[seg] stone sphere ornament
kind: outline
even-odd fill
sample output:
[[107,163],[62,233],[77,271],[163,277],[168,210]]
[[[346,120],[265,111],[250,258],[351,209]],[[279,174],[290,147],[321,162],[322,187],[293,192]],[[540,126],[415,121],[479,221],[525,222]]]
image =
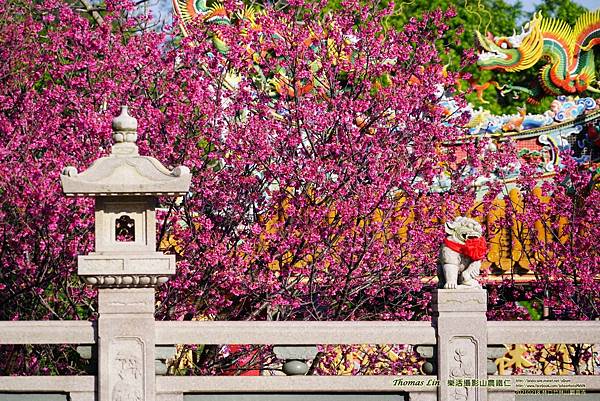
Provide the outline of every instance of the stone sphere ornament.
[[441,247],[439,258],[438,270],[439,288],[448,289],[468,288],[481,289],[481,286],[477,280],[480,273],[481,261],[487,255],[487,246],[481,225],[473,219],[460,216],[451,221],[445,223],[445,231],[447,235]]
[[306,375],[309,369],[308,365],[306,362],[298,360],[289,360],[284,363],[283,368],[284,373],[291,376],[300,375]]

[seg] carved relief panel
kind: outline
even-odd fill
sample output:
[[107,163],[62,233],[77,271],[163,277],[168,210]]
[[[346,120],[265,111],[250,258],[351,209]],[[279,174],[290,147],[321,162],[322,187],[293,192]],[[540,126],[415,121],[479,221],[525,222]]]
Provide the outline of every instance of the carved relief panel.
[[137,337],[117,337],[111,341],[109,356],[109,379],[110,401],[143,401],[146,399],[145,388],[145,377],[144,373],[145,363],[145,345],[141,338]]
[[452,337],[449,343],[449,384],[448,388],[449,394],[449,399],[457,401],[475,401],[479,399],[477,395],[477,386],[473,386],[473,381],[477,382],[477,370],[478,362],[477,341],[471,337]]

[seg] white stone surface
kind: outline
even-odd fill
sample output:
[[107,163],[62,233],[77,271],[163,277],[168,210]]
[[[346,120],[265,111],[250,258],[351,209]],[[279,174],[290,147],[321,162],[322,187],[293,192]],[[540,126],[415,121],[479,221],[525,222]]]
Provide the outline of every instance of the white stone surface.
[[157,393],[156,400],[159,401],[183,401],[184,399],[183,393],[167,392],[169,393]]
[[96,338],[94,323],[89,321],[0,321],[0,345],[13,344],[94,344]]
[[491,401],[515,401],[516,397],[515,393],[512,391],[510,392],[499,392],[493,393],[495,392],[489,392],[488,395],[488,400]]
[[137,133],[138,123],[136,119],[129,115],[128,106],[121,106],[121,110],[120,115],[113,118],[112,123],[113,134],[113,138],[117,143],[122,142],[126,142],[135,143],[137,140]]
[[96,401],[95,391],[74,391],[70,392],[69,397],[70,401]]
[[121,114],[113,119],[113,137],[116,142],[113,147],[110,156],[98,159],[85,171],[79,174],[74,167],[66,167],[60,177],[64,193],[73,196],[96,196],[95,211],[95,251],[88,255],[81,255],[78,259],[78,272],[87,284],[103,287],[152,287],[166,282],[169,275],[175,274],[175,256],[156,252],[156,196],[167,194],[187,194],[191,181],[191,175],[187,167],[181,166],[169,171],[155,158],[139,155],[137,145],[137,120],[129,115],[127,107],[121,108]]
[[487,378],[487,329],[486,324],[487,292],[479,289],[439,289],[434,291],[432,302],[435,316],[434,321],[437,327],[437,360],[438,378],[440,382],[438,389],[438,401],[487,401],[487,387],[450,386],[448,380],[465,379],[477,379],[481,380]]
[[127,195],[149,195],[153,194],[176,195],[183,195],[187,193],[191,180],[191,176],[188,169],[182,169],[176,170],[182,175],[176,176],[176,172],[166,169],[159,161],[152,157],[134,155],[119,155],[114,153],[110,156],[98,159],[87,171],[73,175],[73,170],[69,170],[71,175],[60,175],[65,195],[70,196],[104,196]]
[[433,376],[388,376],[381,375],[377,376],[190,376],[186,377],[178,376],[160,376],[156,378],[157,392],[179,392],[186,393],[199,392],[208,393],[259,392],[263,393],[282,392],[346,392],[350,393],[355,392],[430,392],[435,395],[436,386],[408,385],[394,385],[394,380],[400,378],[426,382],[437,378]]
[[306,360],[313,359],[316,355],[318,351],[316,346],[308,346],[286,345],[281,345],[273,347],[273,351],[277,358],[284,360]]
[[106,255],[95,253],[85,256],[80,256],[78,260],[80,275],[103,274],[111,275],[128,273],[147,274],[160,274],[169,275],[175,273],[175,256],[157,252],[148,254],[124,254]]
[[410,392],[409,395],[408,401],[436,401],[437,399],[437,394],[434,392]]
[[[304,335],[314,343],[337,343],[339,339],[357,339],[367,343],[386,343],[378,340],[383,333],[396,340],[402,331],[407,343],[420,343],[419,334],[427,322],[153,322],[152,289],[101,289],[99,303],[101,310],[99,340],[101,365],[103,355],[110,355],[117,360],[113,373],[119,377],[119,360],[135,366],[142,365],[146,350],[137,339],[150,343],[146,335],[156,326],[156,333],[166,341],[171,327],[178,336],[177,327],[185,327],[187,337],[193,327],[196,331],[196,338],[203,338],[202,331],[207,328],[208,338],[217,339],[219,343],[228,343],[223,339],[243,339],[248,343],[261,343],[260,329],[266,329],[267,336],[276,336],[279,328],[279,340],[290,343],[296,329],[304,327]],[[436,399],[435,387],[393,385],[394,379],[433,380],[435,376],[399,376],[291,377],[280,376],[276,377],[156,377],[156,390],[161,394],[157,400],[176,400],[184,392],[216,393],[221,392],[286,392],[291,390],[311,392],[345,391],[350,392],[405,391],[410,393],[410,399],[427,401]],[[94,330],[91,322],[40,321],[36,322],[0,322],[0,343],[28,343],[32,338],[39,343],[94,342]],[[71,392],[85,398],[94,390],[95,378],[91,376],[17,377],[0,377],[0,392]],[[487,322],[495,327],[506,325],[519,334],[533,328],[533,335],[543,336],[553,325],[557,326],[552,338],[559,343],[571,342],[567,325],[572,324],[578,332],[594,331],[598,322]],[[434,298],[441,301],[435,309],[443,315],[452,313],[450,305],[461,305],[459,313],[470,319],[481,314],[482,294],[463,293],[457,297],[460,292],[439,290]],[[489,388],[488,401],[513,401],[516,380],[539,382],[542,377],[549,380],[549,376],[488,376],[494,379],[511,380],[509,388]],[[583,384],[588,392],[600,392],[600,376],[569,376],[571,382]],[[455,338],[474,337],[481,326],[465,324],[457,321],[451,333]],[[440,348],[449,331],[447,322],[440,321]],[[117,351],[105,352],[104,340],[112,338]],[[460,297],[466,300],[467,308],[460,303]],[[63,326],[66,335],[55,330]],[[123,358],[122,351],[134,356]],[[447,357],[453,363],[459,361]],[[194,323],[208,323],[203,326]],[[154,356],[146,356],[149,361]],[[339,330],[332,334],[331,329]],[[102,373],[98,383],[102,382]]]
[[530,343],[536,344],[545,343],[564,343],[571,344],[580,343],[595,344],[600,342],[600,321],[487,321],[487,328],[488,344],[507,344]]
[[114,118],[112,123],[114,144],[110,155],[97,160],[85,171],[79,174],[74,167],[66,167],[60,177],[64,193],[69,196],[96,196],[95,211],[95,252],[78,258],[78,273],[86,283],[99,287],[98,300],[98,401],[155,401],[155,339],[154,316],[154,286],[166,282],[170,274],[175,274],[175,256],[156,252],[156,195],[182,195],[188,192],[191,181],[190,170],[183,166],[170,170],[166,168],[155,158],[139,155],[137,141],[137,120],[129,115],[127,107],[122,107],[120,115]]
[[430,322],[422,321],[324,321],[320,322],[314,321],[156,321],[156,344],[289,344],[302,345],[325,344],[436,344],[435,330]]
[[175,273],[175,255],[167,255],[157,252],[142,254],[126,253],[110,255],[106,253],[102,254],[94,253],[84,256],[78,256],[78,273],[87,284],[103,287],[150,287],[166,282],[169,276]]
[[[143,252],[152,253],[156,251],[156,220],[155,216],[156,198],[152,196],[120,196],[109,198],[96,198],[95,207],[95,251],[100,254],[105,253],[109,254],[126,252],[131,253],[138,253]],[[133,221],[134,241],[120,241],[117,237],[117,220],[126,217]]]
[[96,378],[93,376],[0,376],[0,391],[17,392],[73,392],[93,392],[95,388]]

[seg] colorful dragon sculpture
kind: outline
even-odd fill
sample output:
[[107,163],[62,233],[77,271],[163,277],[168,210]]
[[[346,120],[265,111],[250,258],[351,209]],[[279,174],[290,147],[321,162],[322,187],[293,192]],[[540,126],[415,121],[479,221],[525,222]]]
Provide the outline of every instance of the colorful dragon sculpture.
[[208,5],[206,0],[173,0],[173,4],[175,12],[181,19],[184,25],[199,17],[203,19],[203,22],[212,23],[225,23],[229,22],[229,18],[225,9],[221,3],[215,3],[210,6]]
[[[234,13],[229,10],[218,0],[209,2],[205,0],[172,0],[175,13],[178,16],[183,35],[187,36],[189,32],[186,28],[196,24],[225,25],[234,23],[239,20],[248,20],[252,28],[260,30],[260,26],[254,22],[262,11],[259,7],[251,6],[244,6],[241,11]],[[255,78],[259,79],[261,86],[268,88],[273,95],[285,96],[304,95],[318,87],[323,87],[327,89],[327,79],[315,79],[314,76],[292,83],[284,69],[280,69],[274,73],[267,74],[256,64],[257,74]],[[335,49],[330,39],[325,41],[332,60],[348,60],[354,40],[349,36],[345,38],[345,43],[348,47],[341,50]],[[229,48],[228,44],[219,36],[219,32],[216,28],[211,34],[213,43],[218,51],[225,54]],[[310,30],[310,34],[304,43],[310,46],[323,39]],[[235,86],[236,76],[230,74],[226,79],[226,85]],[[312,74],[319,69],[320,59],[316,59],[311,65]],[[256,54],[252,56],[256,60]]]
[[561,20],[542,17],[540,13],[524,26],[521,33],[506,37],[496,37],[488,32],[485,36],[476,31],[478,45],[481,49],[478,59],[480,69],[513,72],[529,69],[541,61],[546,63],[541,69],[539,75],[539,84],[532,89],[507,86],[503,88],[504,92],[515,91],[522,91],[537,99],[547,95],[556,96],[560,95],[579,94],[585,91],[600,93],[600,90],[593,86],[596,80],[593,47],[600,43],[600,9],[581,15],[573,28]]
[[[180,18],[181,24],[180,24],[183,34],[187,36],[186,26],[193,21],[198,21],[203,23],[218,24],[226,24],[230,23],[230,19],[226,10],[222,3],[215,2],[209,6],[206,0],[173,0],[173,7],[176,15]],[[216,34],[212,37],[216,48],[221,52],[225,52],[228,48],[225,42]]]

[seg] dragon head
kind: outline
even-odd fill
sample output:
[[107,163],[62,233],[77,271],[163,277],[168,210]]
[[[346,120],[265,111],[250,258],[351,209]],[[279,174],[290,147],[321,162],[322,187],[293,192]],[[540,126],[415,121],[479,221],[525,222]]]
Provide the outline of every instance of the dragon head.
[[480,51],[477,63],[481,69],[492,70],[497,69],[510,72],[528,69],[536,63],[542,55],[543,45],[543,36],[540,28],[541,14],[536,14],[533,19],[524,26],[520,35],[515,32],[512,36],[506,37],[496,37],[488,32],[485,36],[476,30],[476,44]]

